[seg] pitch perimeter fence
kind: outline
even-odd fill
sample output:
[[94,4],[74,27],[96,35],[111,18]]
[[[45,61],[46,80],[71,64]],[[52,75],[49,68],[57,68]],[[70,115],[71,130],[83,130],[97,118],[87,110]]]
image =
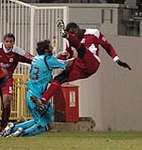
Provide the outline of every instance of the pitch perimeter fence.
[[[56,26],[56,22],[58,18],[63,19],[66,24],[68,17],[68,8],[63,6],[55,7],[48,6],[44,7],[36,6],[29,4],[16,0],[0,0],[0,39],[2,40],[3,36],[7,33],[14,33],[15,37],[16,37],[16,41],[15,45],[24,49],[28,51],[32,54],[35,54],[35,48],[37,41],[39,41],[45,39],[50,39],[54,48],[54,52],[55,54],[59,51],[63,49],[64,42],[60,35]],[[24,118],[28,118],[29,114],[26,107],[24,99],[25,95],[26,87],[26,83],[28,79],[29,67],[30,66],[25,65],[21,63],[22,64],[19,64],[15,72],[14,77],[14,91],[13,95],[11,119],[18,119],[22,117]]]

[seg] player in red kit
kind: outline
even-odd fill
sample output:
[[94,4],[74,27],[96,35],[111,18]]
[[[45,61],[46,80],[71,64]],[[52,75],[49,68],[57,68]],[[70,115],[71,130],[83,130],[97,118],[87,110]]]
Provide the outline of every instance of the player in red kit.
[[[62,55],[61,53],[59,57],[64,59],[74,57],[74,54],[75,56],[77,51],[77,56],[74,60],[70,67],[55,77],[47,91],[44,92],[43,97],[37,104],[40,106],[42,106],[44,102],[48,101],[51,96],[53,96],[56,91],[60,88],[62,83],[76,80],[81,79],[87,78],[95,73],[98,69],[100,64],[99,51],[99,46],[102,46],[111,57],[113,60],[115,62],[122,67],[127,68],[131,70],[130,66],[126,63],[121,61],[116,53],[115,49],[113,47],[105,38],[103,34],[97,29],[80,29],[78,25],[76,23],[70,22],[66,27],[66,29],[62,29],[61,32],[62,32],[62,36],[68,40],[68,44],[67,45],[66,50]],[[37,102],[35,97],[35,103]]]
[[32,55],[31,55],[23,50],[23,49],[15,47],[14,45],[15,41],[15,36],[11,33],[9,33],[5,35],[3,39],[3,42],[0,43],[0,67],[6,70],[7,74],[7,82],[1,88],[3,97],[2,102],[2,114],[1,119],[2,117],[1,124],[1,130],[4,129],[8,122],[10,115],[10,111],[12,98],[12,94],[13,78],[13,73],[18,64],[18,62],[28,63],[30,64],[32,59]]

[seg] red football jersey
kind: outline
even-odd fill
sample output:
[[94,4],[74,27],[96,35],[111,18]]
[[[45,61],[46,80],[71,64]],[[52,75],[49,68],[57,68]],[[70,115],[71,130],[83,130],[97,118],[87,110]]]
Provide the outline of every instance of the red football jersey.
[[17,67],[18,63],[19,62],[28,63],[30,64],[32,60],[32,57],[29,53],[27,58],[26,56],[27,54],[28,53],[23,50],[23,49],[15,47],[13,48],[9,51],[6,50],[3,44],[4,43],[0,43],[0,67],[4,68],[4,70],[5,68],[8,74],[8,77],[11,78],[16,67]]
[[[69,34],[68,41],[69,41],[66,45],[66,51],[68,51],[71,57],[73,55],[72,50],[71,52],[72,46],[76,48],[78,48],[80,44],[80,42],[84,44],[86,48],[93,53],[94,57],[96,57],[96,58],[100,63],[99,53],[99,49],[100,51],[99,46],[101,45],[112,58],[115,61],[119,59],[119,57],[117,55],[115,50],[112,46],[105,38],[103,34],[97,29],[86,29],[84,35],[83,39],[80,41],[81,40],[77,39],[75,35],[71,34]],[[70,39],[71,37],[71,41]]]

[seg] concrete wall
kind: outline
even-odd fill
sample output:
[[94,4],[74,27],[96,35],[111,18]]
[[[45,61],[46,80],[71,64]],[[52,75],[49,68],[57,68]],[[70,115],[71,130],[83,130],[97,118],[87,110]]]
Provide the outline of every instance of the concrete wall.
[[138,0],[126,0],[125,2],[128,6],[130,8],[136,8],[136,1]]
[[74,83],[80,85],[80,116],[89,116],[93,117],[96,122],[96,130],[111,130],[109,129],[116,130],[142,130],[142,121],[141,117],[142,109],[142,72],[141,68],[142,64],[142,51],[141,44],[142,38],[126,37],[121,37],[113,36],[108,38],[117,50],[117,52],[121,59],[129,63],[132,67],[132,71],[126,70],[120,67],[112,61],[110,57],[106,53],[102,48],[101,55],[101,61],[102,59],[101,65],[97,73],[91,77],[87,79],[80,81]]
[[66,3],[58,3],[54,4],[35,4],[33,5],[40,6],[66,6],[68,9],[67,18],[68,22],[71,21],[78,23],[81,27],[85,27],[92,28],[96,27],[100,29],[106,34],[113,35],[117,35],[118,33],[118,27],[120,23],[118,22],[120,21],[118,15],[119,17],[119,9],[121,8],[119,4],[96,4],[94,3],[84,4]]
[[69,21],[74,21],[76,22],[82,27],[86,26],[92,28],[96,27],[101,29],[104,33],[112,35],[117,35],[118,33],[118,11],[119,9],[117,4],[112,5],[108,4],[90,4],[86,5],[82,5],[82,7],[78,5],[74,6],[75,5],[69,6]]
[[[67,15],[66,21],[69,22],[71,21],[74,22],[78,23],[82,28],[86,28],[86,26],[89,28],[97,28],[101,29],[101,31],[108,35],[118,35],[141,36],[141,26],[139,22],[132,19],[132,10],[126,7],[124,7],[128,5],[118,4],[103,4],[91,3],[87,4],[87,3],[82,4],[76,3],[54,3],[54,4],[49,3],[47,4],[35,4],[33,5],[42,6],[58,6],[66,6],[67,10],[66,17]],[[139,30],[140,27],[140,32]]]

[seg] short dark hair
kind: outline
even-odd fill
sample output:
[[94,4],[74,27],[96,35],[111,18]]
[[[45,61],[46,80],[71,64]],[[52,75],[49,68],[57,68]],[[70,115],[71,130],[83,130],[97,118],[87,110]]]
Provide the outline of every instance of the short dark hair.
[[4,35],[3,40],[5,40],[7,38],[13,38],[13,39],[15,43],[15,37],[13,33],[8,33]]
[[[49,41],[51,40],[42,40],[44,41],[39,41],[37,44],[37,48],[36,49],[38,54],[41,55],[45,54],[45,49],[49,49],[49,46],[51,42]],[[52,55],[52,52],[50,50],[49,53],[50,54]]]
[[69,28],[79,28],[79,27],[76,23],[72,22],[71,22],[67,24],[65,29],[67,32],[71,29]]

